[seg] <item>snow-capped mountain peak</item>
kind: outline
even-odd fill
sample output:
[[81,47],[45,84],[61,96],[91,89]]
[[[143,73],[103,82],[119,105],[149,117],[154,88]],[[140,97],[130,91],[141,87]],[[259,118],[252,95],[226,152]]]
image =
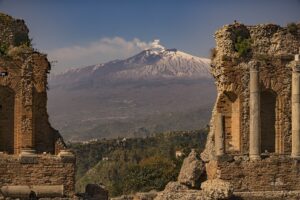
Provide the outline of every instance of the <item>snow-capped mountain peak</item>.
[[83,80],[87,80],[95,82],[102,80],[116,81],[131,80],[145,80],[168,79],[187,79],[212,78],[210,72],[209,73],[210,60],[206,58],[202,58],[185,53],[176,49],[168,49],[160,44],[159,40],[154,40],[150,48],[143,51],[138,54],[123,60],[116,60],[102,64],[94,65],[70,71],[60,75],[50,78],[57,81],[64,79],[64,83],[67,78],[71,82]]
[[128,59],[125,66],[120,70],[116,72],[113,76],[114,79],[140,79],[175,78],[183,78],[188,79],[193,78],[211,78],[210,71],[209,73],[210,60],[205,58],[201,58],[179,51],[176,49],[171,49],[161,48],[159,51],[157,50],[148,49],[137,55]]

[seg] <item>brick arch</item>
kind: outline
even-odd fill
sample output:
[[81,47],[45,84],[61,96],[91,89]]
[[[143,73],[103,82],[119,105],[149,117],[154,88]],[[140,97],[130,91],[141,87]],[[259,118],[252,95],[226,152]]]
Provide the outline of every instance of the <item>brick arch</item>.
[[240,99],[238,95],[235,93],[231,91],[226,91],[221,94],[217,107],[218,112],[222,114],[223,118],[224,130],[225,149],[226,153],[240,153],[241,149],[241,130],[240,132],[241,122]]
[[15,138],[14,134],[15,110],[15,91],[10,88],[6,86],[0,86],[0,151],[10,153],[8,154],[13,154],[14,152],[14,144]]

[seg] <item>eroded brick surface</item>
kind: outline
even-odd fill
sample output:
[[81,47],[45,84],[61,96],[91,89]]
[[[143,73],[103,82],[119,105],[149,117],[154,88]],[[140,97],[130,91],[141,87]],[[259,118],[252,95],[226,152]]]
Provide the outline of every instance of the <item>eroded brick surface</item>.
[[[75,176],[75,156],[71,153],[61,153],[66,147],[64,142],[58,131],[52,128],[48,119],[47,106],[47,75],[50,70],[50,64],[47,59],[46,55],[39,53],[32,48],[28,36],[28,30],[23,20],[17,20],[4,14],[0,14],[0,71],[2,76],[0,76],[0,187],[14,185],[63,185],[66,196],[71,196],[74,194]],[[30,150],[32,154],[22,154],[25,148]]]

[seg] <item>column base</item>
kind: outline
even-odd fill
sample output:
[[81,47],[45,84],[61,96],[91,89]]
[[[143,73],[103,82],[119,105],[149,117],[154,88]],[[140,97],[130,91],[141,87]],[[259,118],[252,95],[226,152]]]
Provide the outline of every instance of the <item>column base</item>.
[[36,164],[38,161],[38,157],[35,150],[31,148],[25,148],[23,149],[22,149],[20,154],[19,155],[19,160],[21,164]]
[[295,155],[291,154],[291,158],[298,160],[300,160],[300,155]]
[[261,160],[261,159],[260,155],[249,155],[250,160],[254,161]]

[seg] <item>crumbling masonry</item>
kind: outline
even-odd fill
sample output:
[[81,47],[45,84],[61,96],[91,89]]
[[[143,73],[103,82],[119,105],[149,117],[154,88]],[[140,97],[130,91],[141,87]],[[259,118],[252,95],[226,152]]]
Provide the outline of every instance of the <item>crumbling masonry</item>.
[[233,186],[235,192],[272,191],[291,191],[300,190],[300,99],[300,63],[299,58],[300,36],[298,23],[298,31],[291,32],[288,28],[284,28],[273,24],[249,26],[237,23],[230,25],[226,25],[215,33],[216,45],[212,62],[212,73],[216,81],[218,95],[212,115],[210,131],[205,151],[201,155],[206,164],[208,179],[219,178],[230,182]]
[[70,152],[66,148],[62,138],[58,132],[52,128],[48,121],[48,116],[46,108],[47,98],[47,73],[49,73],[50,65],[45,55],[33,50],[28,37],[28,30],[23,20],[16,20],[4,14],[0,14],[0,122],[0,186],[2,194],[13,195],[14,192],[21,193],[26,196],[30,192],[39,192],[39,195],[43,195],[40,189],[44,186],[51,189],[46,191],[51,197],[51,192],[60,193],[60,196],[72,196],[74,192],[75,176],[75,156]]

